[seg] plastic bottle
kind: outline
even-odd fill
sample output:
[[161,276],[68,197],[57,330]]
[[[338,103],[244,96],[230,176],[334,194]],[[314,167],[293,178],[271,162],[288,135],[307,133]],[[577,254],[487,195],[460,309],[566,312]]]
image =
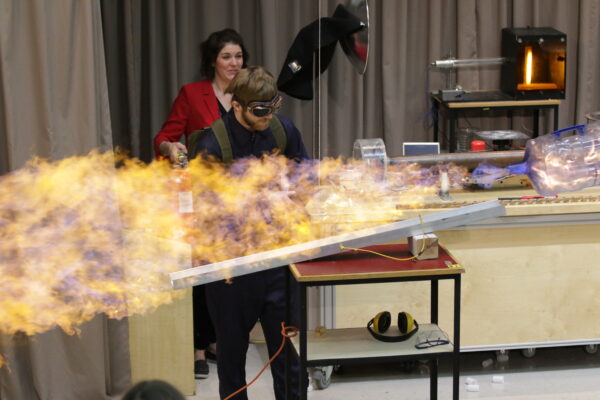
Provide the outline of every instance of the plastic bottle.
[[[579,125],[563,129],[528,141],[523,161],[509,165],[506,169],[484,163],[480,164],[472,173],[472,177],[480,186],[489,187],[496,180],[511,175],[524,174],[528,176],[534,189],[541,195],[550,196],[565,192],[581,190],[587,187],[600,185],[600,120],[586,125]],[[577,130],[575,135],[561,137],[561,133]]]
[[[575,191],[592,186],[600,185],[600,122],[595,122],[587,125],[580,125],[563,129],[528,141],[523,161],[508,166],[508,174],[527,174],[536,192],[545,196],[555,195],[562,192]],[[578,134],[561,138],[561,134],[573,130],[577,130]]]

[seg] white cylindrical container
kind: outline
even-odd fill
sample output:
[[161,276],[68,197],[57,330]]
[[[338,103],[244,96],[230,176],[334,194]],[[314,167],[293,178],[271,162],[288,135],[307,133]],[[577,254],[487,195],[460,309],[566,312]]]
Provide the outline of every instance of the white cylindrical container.
[[479,392],[479,385],[477,384],[466,385],[466,390],[469,392]]
[[465,384],[470,385],[477,384],[477,380],[474,378],[470,377],[466,377],[465,380]]

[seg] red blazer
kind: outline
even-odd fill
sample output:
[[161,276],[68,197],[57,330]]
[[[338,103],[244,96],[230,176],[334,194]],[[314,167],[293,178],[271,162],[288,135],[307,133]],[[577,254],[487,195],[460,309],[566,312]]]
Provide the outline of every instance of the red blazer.
[[181,136],[185,134],[186,138],[186,146],[188,136],[192,131],[208,127],[217,119],[221,117],[216,96],[212,87],[211,81],[207,80],[203,80],[184,85],[173,103],[169,114],[161,129],[154,138],[154,148],[156,156],[160,157],[159,145],[164,141],[176,142],[180,140]]

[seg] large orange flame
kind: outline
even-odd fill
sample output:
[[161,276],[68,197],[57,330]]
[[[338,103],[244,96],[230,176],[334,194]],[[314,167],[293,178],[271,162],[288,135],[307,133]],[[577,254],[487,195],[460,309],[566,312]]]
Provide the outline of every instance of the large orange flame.
[[[385,173],[360,162],[335,159],[297,163],[280,156],[241,160],[226,168],[220,164],[194,159],[184,173],[189,174],[195,212],[183,219],[176,206],[176,185],[174,171],[167,162],[143,163],[134,159],[116,159],[114,154],[93,152],[85,157],[75,157],[53,162],[34,159],[23,168],[1,177],[0,210],[0,331],[9,334],[21,332],[31,336],[57,326],[71,334],[77,332],[77,326],[100,312],[114,319],[145,312],[170,301],[179,293],[170,289],[167,273],[190,266],[190,253],[194,255],[197,265],[214,262],[299,243],[335,233],[362,228],[369,224],[389,222],[401,218],[398,203],[419,204],[426,195],[438,190],[435,168],[423,169],[413,164],[389,167]],[[456,167],[452,182],[457,185],[467,171]]]
[[[163,274],[177,266],[172,263],[162,263],[170,254],[163,246],[140,246],[140,237],[154,238],[154,245],[162,238],[167,241],[177,220],[167,207],[166,186],[161,180],[169,171],[168,167],[158,163],[147,166],[129,161],[124,169],[114,169],[114,155],[92,153],[89,157],[71,158],[54,163],[38,160],[32,161],[24,168],[3,177],[0,198],[0,291],[4,294],[0,300],[0,330],[9,334],[21,331],[29,335],[41,332],[57,325],[69,333],[75,333],[77,325],[90,319],[100,311],[111,317],[118,318],[137,312],[143,312],[152,307],[172,300],[175,293],[165,290],[169,286]],[[140,260],[154,260],[155,269],[148,269]]]

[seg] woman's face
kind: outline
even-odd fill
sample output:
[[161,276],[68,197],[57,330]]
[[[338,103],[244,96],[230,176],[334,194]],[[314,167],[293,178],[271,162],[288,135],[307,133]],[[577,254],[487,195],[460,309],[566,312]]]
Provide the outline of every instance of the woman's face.
[[243,53],[241,48],[239,45],[231,43],[227,43],[221,50],[217,56],[215,64],[215,77],[227,83],[231,81],[242,67],[243,63]]

